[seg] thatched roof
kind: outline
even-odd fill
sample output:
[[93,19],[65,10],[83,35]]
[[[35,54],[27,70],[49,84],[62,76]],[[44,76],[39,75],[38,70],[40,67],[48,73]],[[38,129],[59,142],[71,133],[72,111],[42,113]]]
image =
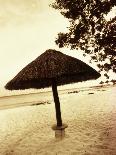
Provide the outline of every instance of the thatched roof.
[[83,62],[77,59],[66,55],[60,52],[55,50],[50,49],[46,51],[33,61],[24,68],[9,82],[7,84],[5,87],[7,89],[13,90],[14,89],[18,89],[37,88],[42,88],[51,86],[51,79],[54,78],[56,79],[57,83],[57,85],[61,85],[70,83],[74,82],[85,81],[91,79],[95,79],[101,76],[100,75],[100,74],[92,68]]

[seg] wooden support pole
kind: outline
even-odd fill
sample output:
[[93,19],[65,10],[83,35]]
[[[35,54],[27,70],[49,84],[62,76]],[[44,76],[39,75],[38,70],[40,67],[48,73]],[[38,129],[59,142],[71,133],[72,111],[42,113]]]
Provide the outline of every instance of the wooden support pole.
[[62,126],[62,120],[61,116],[60,103],[58,95],[57,86],[56,80],[54,78],[52,81],[52,88],[55,105],[56,113],[57,126],[60,127]]

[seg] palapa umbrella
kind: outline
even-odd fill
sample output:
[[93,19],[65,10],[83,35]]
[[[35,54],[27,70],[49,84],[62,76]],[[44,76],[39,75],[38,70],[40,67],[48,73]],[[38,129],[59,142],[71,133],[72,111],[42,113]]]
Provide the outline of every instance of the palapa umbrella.
[[52,86],[53,95],[55,104],[56,111],[56,115],[57,125],[56,127],[62,129],[63,125],[62,124],[61,113],[60,108],[60,104],[57,89],[57,85],[61,85],[70,83],[74,82],[85,81],[91,79],[96,79],[100,77],[100,74],[95,70],[80,60],[64,54],[60,52],[55,50],[50,49],[48,50],[47,50],[33,61],[20,71],[11,81],[6,84],[5,88],[11,90],[25,89],[32,88],[43,88],[47,87]]

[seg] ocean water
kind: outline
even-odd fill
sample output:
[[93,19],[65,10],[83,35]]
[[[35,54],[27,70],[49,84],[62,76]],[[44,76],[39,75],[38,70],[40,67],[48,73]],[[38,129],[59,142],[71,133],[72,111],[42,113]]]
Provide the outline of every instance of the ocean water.
[[[6,90],[3,88],[0,89],[0,109],[4,109],[16,107],[29,105],[40,104],[45,104],[50,102],[53,101],[52,91],[51,86],[50,88],[40,89],[32,89],[24,90],[12,91]],[[64,94],[68,94],[66,93],[76,91],[89,89],[92,86],[98,86],[98,82],[94,81],[87,81],[89,82],[76,83],[62,86],[58,86],[58,92],[61,97],[63,93]]]
[[50,102],[52,99],[52,92],[48,91],[50,92],[42,92],[36,93],[24,94],[14,95],[4,96],[0,97],[0,109],[3,109],[16,107],[29,105],[40,104],[44,104]]
[[[53,100],[53,95],[52,90],[48,88],[49,89],[41,90],[42,91],[36,90],[20,91],[8,92],[5,94],[1,96],[0,97],[0,109],[4,109],[16,107],[23,106],[31,105],[42,104],[47,104],[52,102]],[[78,90],[78,88],[66,88],[68,89],[64,88],[66,89],[58,89],[58,91],[59,97],[65,94],[68,94],[68,92],[72,92],[73,91]]]

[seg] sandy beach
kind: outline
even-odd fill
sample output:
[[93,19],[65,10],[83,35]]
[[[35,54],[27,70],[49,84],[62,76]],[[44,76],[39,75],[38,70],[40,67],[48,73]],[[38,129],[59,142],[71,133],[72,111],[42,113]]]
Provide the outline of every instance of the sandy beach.
[[61,140],[55,138],[55,134],[51,127],[56,122],[55,117],[55,110],[54,103],[52,99],[49,95],[45,99],[43,95],[44,100],[43,104],[38,105],[37,104],[28,104],[27,106],[23,106],[17,107],[15,104],[14,107],[5,109],[3,107],[0,111],[0,155],[116,155],[116,92],[116,85],[111,87],[95,87],[91,89],[83,90],[79,91],[69,90],[65,91],[65,93],[60,93],[60,98],[62,113],[63,122],[68,124],[68,128],[66,130],[66,136]]

